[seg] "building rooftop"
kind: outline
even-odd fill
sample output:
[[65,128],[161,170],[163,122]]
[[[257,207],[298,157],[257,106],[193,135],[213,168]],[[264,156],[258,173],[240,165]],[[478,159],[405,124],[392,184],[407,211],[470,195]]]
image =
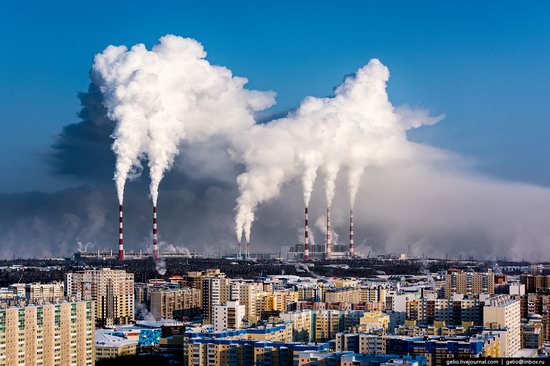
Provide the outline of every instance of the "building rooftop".
[[130,340],[101,331],[95,331],[95,343],[96,347],[119,347],[127,345],[137,345],[138,341]]

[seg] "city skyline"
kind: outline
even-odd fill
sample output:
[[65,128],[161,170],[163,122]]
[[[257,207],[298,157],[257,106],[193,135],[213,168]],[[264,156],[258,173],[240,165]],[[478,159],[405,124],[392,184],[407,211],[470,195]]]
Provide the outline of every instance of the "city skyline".
[[[375,7],[362,9],[373,22],[361,30],[358,21],[347,26],[339,19],[329,33],[321,24],[335,18],[324,5],[314,10],[299,5],[290,17],[288,30],[277,33],[260,26],[253,10],[244,6],[260,33],[251,38],[242,22],[227,34],[210,30],[187,13],[212,23],[225,11],[242,18],[240,6],[213,10],[209,19],[205,8],[172,9],[188,21],[155,12],[146,31],[136,31],[134,23],[145,15],[140,7],[133,15],[106,17],[105,35],[76,27],[75,39],[59,36],[60,25],[46,29],[43,40],[23,49],[30,34],[22,25],[30,21],[44,22],[33,6],[11,5],[13,18],[4,23],[7,28],[22,30],[6,42],[6,48],[25,61],[4,58],[0,92],[6,113],[1,169],[12,174],[0,184],[0,203],[6,208],[0,218],[0,227],[5,232],[1,257],[67,255],[79,249],[116,249],[118,227],[116,194],[112,180],[115,158],[109,147],[115,122],[106,119],[105,99],[95,84],[87,85],[93,57],[111,44],[130,46],[144,41],[148,50],[165,34],[195,38],[205,49],[210,63],[230,68],[236,76],[248,77],[247,89],[276,92],[276,106],[259,108],[253,116],[256,123],[267,125],[295,110],[307,96],[325,97],[339,93],[335,88],[375,58],[389,69],[388,95],[392,105],[410,113],[411,126],[423,118],[428,126],[407,130],[405,141],[421,153],[410,161],[392,166],[382,165],[366,168],[355,209],[357,249],[364,253],[406,252],[412,245],[413,254],[433,253],[493,258],[507,252],[511,258],[544,259],[550,236],[546,218],[550,217],[550,181],[545,164],[546,121],[550,113],[544,101],[550,82],[546,64],[550,53],[543,39],[550,29],[541,21],[548,8],[532,5],[512,14],[510,3],[497,9],[485,4],[476,9],[431,7],[430,13],[416,7],[417,20],[403,19],[404,8],[396,12],[401,16],[384,26],[368,11],[384,13],[394,9]],[[233,222],[239,190],[236,177],[246,171],[246,162],[232,160],[226,152],[230,147],[216,136],[182,148],[159,191],[159,237],[162,250],[236,251]],[[303,240],[301,177],[294,176],[281,183],[282,191],[259,203],[251,237],[254,252],[299,243]],[[125,203],[125,235],[127,249],[148,250],[152,240],[147,170],[137,181],[127,183],[128,199]],[[340,171],[332,214],[336,241],[346,244],[349,205],[345,187],[345,168]],[[325,202],[321,172],[313,186],[310,213],[312,240],[323,237]],[[47,51],[48,43],[53,49],[76,41],[75,49],[57,54],[55,63]],[[130,27],[121,34],[112,33],[114,24],[122,18]],[[277,21],[281,9],[270,9],[267,24]],[[485,23],[483,16],[498,10],[503,17]],[[28,61],[32,51],[47,54],[43,61]],[[307,22],[301,23],[298,18],[310,11],[318,16]],[[453,11],[453,22],[443,25],[445,17],[437,14]],[[390,29],[400,19],[404,21],[399,31]],[[402,36],[407,25],[411,30],[410,38]],[[426,51],[411,53],[422,44]],[[162,15],[167,16],[167,24],[161,24]],[[53,7],[46,14],[56,17]],[[225,19],[219,27],[231,25]],[[78,92],[82,109],[78,110]]]

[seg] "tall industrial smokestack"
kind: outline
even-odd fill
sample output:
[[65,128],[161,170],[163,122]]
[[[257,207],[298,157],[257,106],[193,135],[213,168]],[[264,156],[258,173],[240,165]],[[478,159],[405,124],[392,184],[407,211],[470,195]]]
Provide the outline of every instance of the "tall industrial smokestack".
[[118,256],[118,260],[123,261],[124,259],[124,251],[123,230],[123,206],[119,204],[119,243]]
[[330,208],[327,207],[327,220],[326,225],[327,223],[326,232],[326,241],[325,258],[327,259],[331,259],[332,253],[332,240],[331,223],[330,212]]
[[353,210],[350,210],[350,228],[349,247],[349,253],[350,257],[354,257],[354,225],[353,214]]
[[246,260],[249,260],[250,258],[250,243],[248,240],[246,243]]
[[152,257],[155,261],[159,259],[158,244],[158,237],[157,216],[157,210],[156,206],[153,206],[153,246]]
[[305,229],[304,236],[305,234],[304,247],[304,259],[305,261],[309,260],[309,236],[308,217],[308,208],[306,205],[305,210]]
[[243,259],[242,254],[242,244],[240,240],[238,243],[238,257],[239,259]]

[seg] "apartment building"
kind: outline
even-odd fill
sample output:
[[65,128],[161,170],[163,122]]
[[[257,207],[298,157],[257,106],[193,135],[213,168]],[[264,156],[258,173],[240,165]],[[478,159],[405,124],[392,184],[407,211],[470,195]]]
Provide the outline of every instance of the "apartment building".
[[416,337],[386,336],[386,353],[426,357],[429,365],[433,366],[444,365],[444,360],[450,358],[458,358],[462,359],[488,357],[498,357],[502,354],[500,350],[502,339],[499,334],[485,333],[470,337],[465,337],[461,336],[457,337]]
[[95,301],[96,321],[96,326],[101,327],[118,324],[131,324],[134,320],[134,275],[123,270],[115,270],[107,268],[80,271],[66,274],[65,279],[65,287],[67,296],[72,298]]
[[35,304],[42,303],[46,303],[64,300],[64,282],[54,282],[45,284],[39,283],[30,283],[14,284],[10,286],[19,298],[24,299],[29,303]]
[[245,316],[245,305],[240,305],[238,301],[229,301],[222,305],[216,305],[214,308],[214,325],[216,331],[221,331],[233,329],[234,330],[242,328],[243,323],[243,319]]
[[445,279],[445,298],[451,298],[456,294],[478,294],[482,293],[491,294],[491,295],[495,293],[495,276],[491,269],[486,272],[475,272],[472,270],[468,270],[464,271],[455,269],[449,269],[446,274]]
[[22,307],[12,307],[5,309],[0,309],[0,365],[40,365],[44,366],[65,365],[90,366],[95,364],[94,343],[94,312],[93,301],[78,301],[55,304],[33,305]]
[[464,323],[471,323],[475,325],[481,325],[483,312],[483,300],[477,296],[469,295],[455,295],[451,298],[439,299],[420,298],[408,301],[406,305],[406,315],[408,320],[413,320],[426,325],[434,324],[434,322],[443,322],[448,325],[460,326]]
[[529,275],[524,275],[520,278],[521,283],[525,285],[525,291],[528,293],[533,293],[543,290],[541,291],[550,290],[550,275],[528,274]]
[[185,366],[248,366],[258,365],[281,366],[293,365],[299,358],[300,353],[306,351],[319,352],[328,350],[328,344],[309,344],[305,345],[293,343],[281,342],[246,340],[248,339],[206,338],[194,338],[185,342],[184,363]]
[[356,329],[360,332],[368,332],[378,330],[383,333],[387,332],[389,325],[390,319],[389,315],[379,311],[368,311],[364,312],[359,321],[359,324]]
[[258,282],[247,282],[238,280],[236,281],[232,281],[231,288],[231,300],[238,301],[240,304],[245,306],[245,318],[248,324],[252,324],[256,323],[259,319],[260,314],[258,313],[256,300],[257,294],[263,291],[263,284]]
[[290,322],[292,324],[293,332],[293,341],[300,342],[310,342],[314,340],[315,329],[314,320],[314,312],[311,310],[304,310],[302,311],[297,311],[282,313],[280,315],[280,319],[286,322]]
[[212,324],[214,320],[214,310],[216,306],[225,304],[226,302],[230,300],[231,286],[231,280],[217,270],[216,272],[210,271],[202,275],[200,280],[201,304],[203,315],[203,321],[208,324]]
[[162,288],[158,289],[155,289],[150,292],[151,313],[157,320],[162,319],[180,319],[189,316],[195,316],[199,315],[201,310],[200,305],[200,300],[201,294],[199,290],[194,288],[189,288],[171,289]]
[[537,314],[541,316],[542,324],[542,337],[544,341],[550,341],[550,294],[546,291],[543,293],[530,293],[526,295],[526,314],[522,315],[527,316],[534,314]]
[[487,300],[483,309],[483,318],[485,327],[495,329],[504,329],[507,333],[506,340],[503,345],[502,353],[502,357],[513,357],[515,353],[521,349],[521,325],[520,302],[511,298],[507,295],[499,295]]

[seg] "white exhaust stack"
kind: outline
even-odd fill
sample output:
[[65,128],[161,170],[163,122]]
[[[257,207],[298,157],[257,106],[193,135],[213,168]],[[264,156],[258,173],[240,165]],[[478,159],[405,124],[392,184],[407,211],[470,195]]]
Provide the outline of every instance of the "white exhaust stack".
[[306,205],[305,210],[305,229],[304,236],[305,234],[304,243],[304,261],[310,260],[309,259],[309,237],[308,218],[308,208]]
[[248,240],[246,243],[246,260],[249,260],[250,258],[250,243]]
[[350,257],[354,257],[354,225],[353,214],[353,210],[350,210],[350,228],[349,247],[349,253]]
[[325,259],[331,259],[332,255],[332,238],[331,225],[330,208],[327,207],[327,217],[326,238],[326,244],[325,255]]
[[152,257],[155,261],[159,259],[158,244],[158,237],[157,216],[157,210],[156,206],[153,206],[153,248]]
[[124,259],[124,250],[123,229],[123,206],[119,204],[119,239],[118,256],[118,260],[123,261]]

